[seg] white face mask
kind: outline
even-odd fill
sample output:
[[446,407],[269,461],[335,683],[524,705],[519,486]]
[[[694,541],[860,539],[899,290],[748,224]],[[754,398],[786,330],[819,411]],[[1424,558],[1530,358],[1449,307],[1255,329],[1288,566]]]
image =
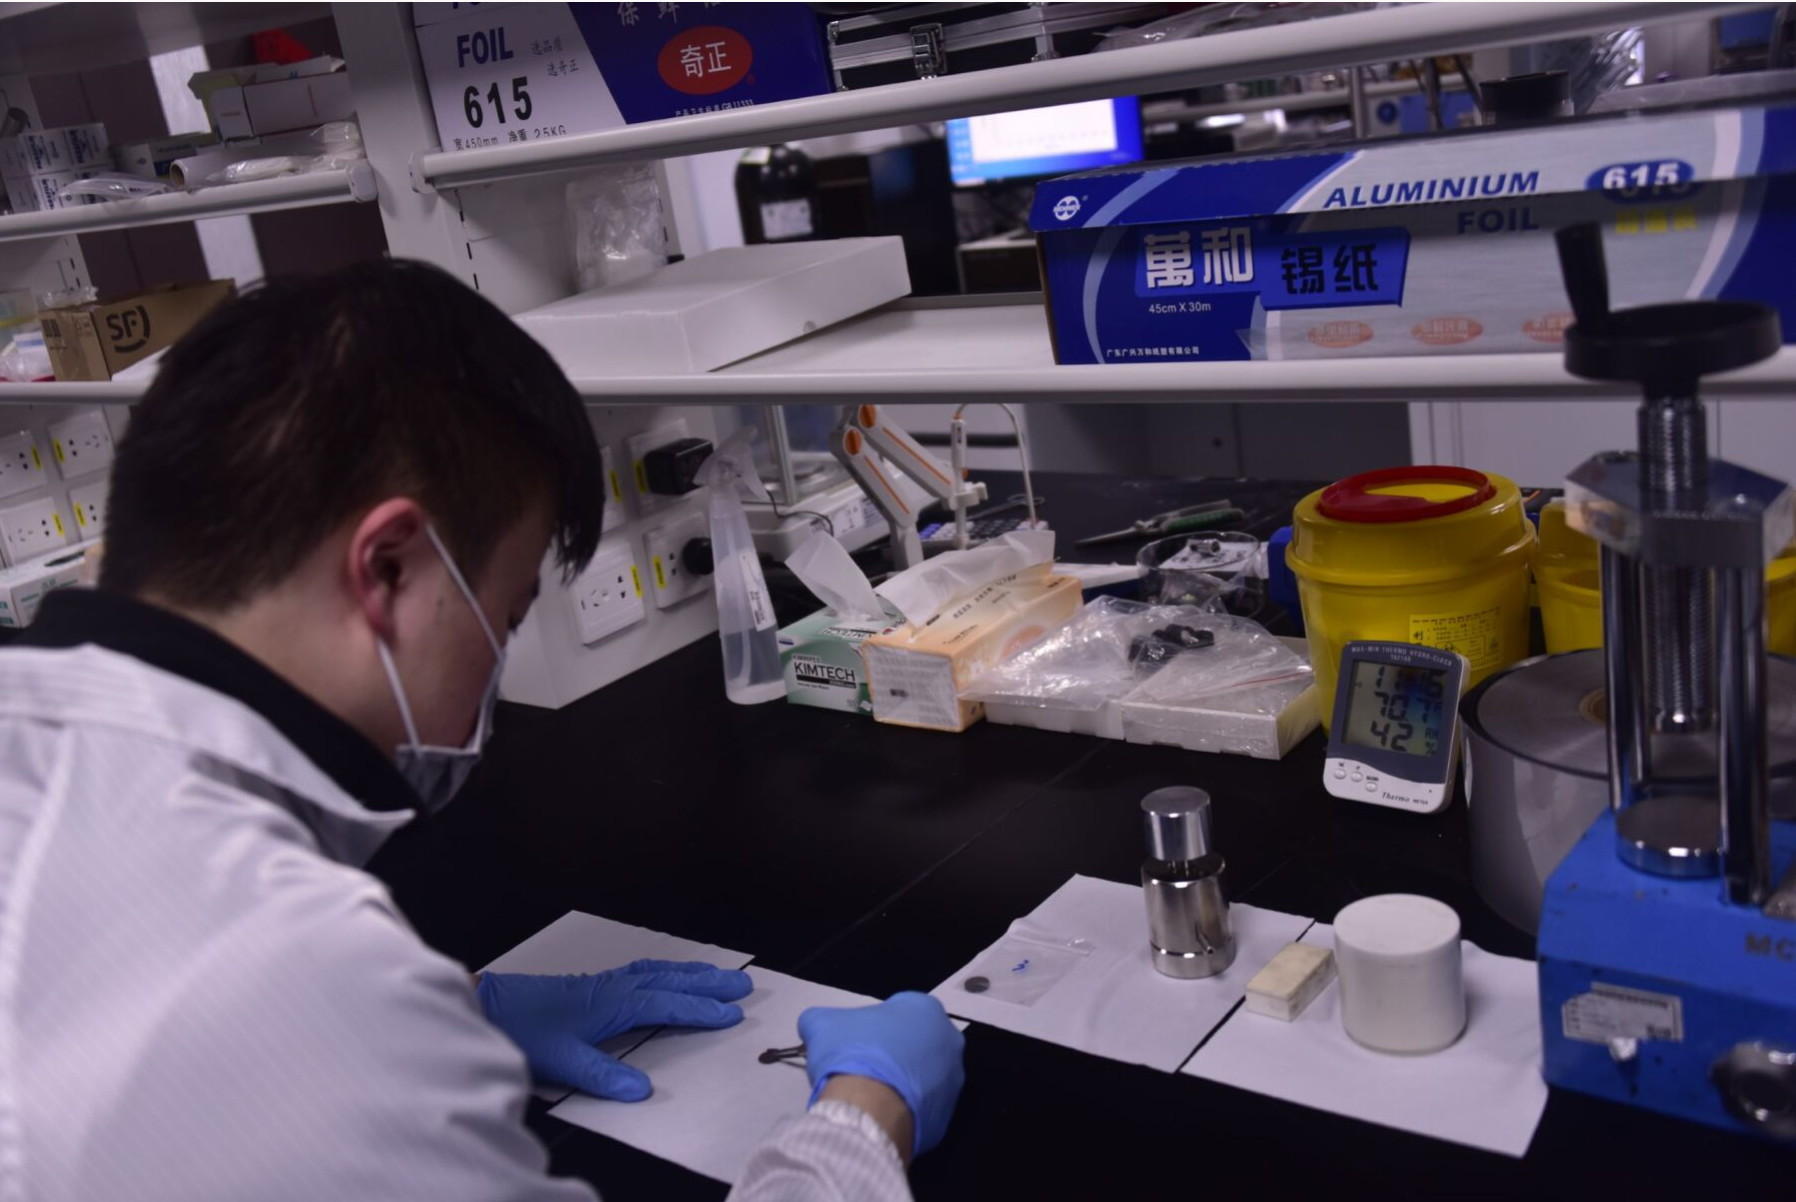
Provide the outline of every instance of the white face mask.
[[472,609],[494,652],[495,661],[469,743],[459,748],[422,745],[404,690],[385,639],[378,640],[377,649],[397,701],[408,741],[395,749],[398,769],[419,796],[423,809],[433,813],[443,808],[462,786],[479,759],[491,732],[491,723],[505,660],[504,648],[496,638],[474,594],[433,527],[427,524],[425,530],[452,578]]

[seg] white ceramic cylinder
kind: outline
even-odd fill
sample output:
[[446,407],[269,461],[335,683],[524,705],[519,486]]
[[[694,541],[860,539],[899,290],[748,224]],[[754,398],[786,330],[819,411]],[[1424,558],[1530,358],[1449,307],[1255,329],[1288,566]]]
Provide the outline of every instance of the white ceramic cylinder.
[[1366,1047],[1387,1053],[1424,1054],[1441,1050],[1459,1039],[1467,1021],[1460,939],[1460,920],[1452,908],[1431,898],[1401,893],[1365,898],[1342,909],[1334,922],[1335,955],[1341,996],[1342,1022],[1349,1036]]

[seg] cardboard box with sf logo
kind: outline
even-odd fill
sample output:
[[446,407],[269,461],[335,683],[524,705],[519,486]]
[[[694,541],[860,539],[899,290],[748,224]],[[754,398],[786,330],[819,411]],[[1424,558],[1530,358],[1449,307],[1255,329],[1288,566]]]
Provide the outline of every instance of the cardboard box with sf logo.
[[175,342],[215,306],[234,294],[234,282],[214,280],[192,285],[171,285],[126,297],[43,311],[39,314],[53,370],[58,381],[107,381],[124,369]]

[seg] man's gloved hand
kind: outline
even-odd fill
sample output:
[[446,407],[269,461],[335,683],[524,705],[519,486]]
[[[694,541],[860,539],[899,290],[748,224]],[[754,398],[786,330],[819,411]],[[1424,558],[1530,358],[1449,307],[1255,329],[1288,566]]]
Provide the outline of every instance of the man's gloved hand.
[[914,1156],[933,1149],[944,1136],[964,1081],[963,1056],[964,1038],[936,999],[924,994],[906,991],[876,1006],[849,1009],[811,1008],[801,1015],[797,1029],[805,1047],[807,1068],[813,1087],[813,1103],[832,1075],[862,1076],[884,1083],[900,1095],[911,1111],[915,1126]]
[[594,1044],[634,1028],[667,1025],[713,1029],[731,1027],[742,1020],[742,1009],[732,1003],[748,995],[754,986],[746,973],[700,963],[642,960],[592,976],[482,973],[476,990],[484,1015],[525,1053],[533,1078],[571,1086],[596,1096],[635,1102],[649,1097],[652,1086],[646,1074],[598,1050]]

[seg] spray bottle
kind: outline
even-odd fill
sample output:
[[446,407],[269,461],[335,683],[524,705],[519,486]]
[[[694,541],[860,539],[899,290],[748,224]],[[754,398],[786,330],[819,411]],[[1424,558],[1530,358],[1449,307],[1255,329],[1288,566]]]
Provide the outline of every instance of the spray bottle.
[[771,499],[755,468],[751,448],[755,430],[744,426],[728,438],[698,469],[695,480],[709,489],[708,513],[715,568],[714,591],[718,607],[726,696],[738,704],[756,704],[784,697],[784,684],[777,639],[777,625],[768,589],[752,539],[742,499],[744,494],[766,503]]

